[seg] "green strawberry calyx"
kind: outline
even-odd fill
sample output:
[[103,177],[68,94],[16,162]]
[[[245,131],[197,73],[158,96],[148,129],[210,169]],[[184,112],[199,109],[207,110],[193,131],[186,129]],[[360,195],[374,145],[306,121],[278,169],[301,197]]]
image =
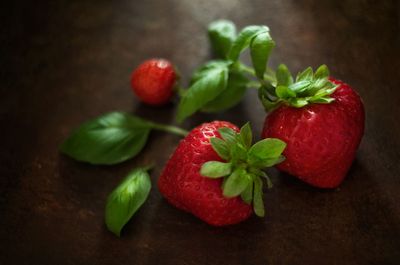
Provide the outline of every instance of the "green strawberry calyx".
[[325,104],[329,104],[335,100],[330,95],[339,87],[329,80],[329,68],[325,65],[321,65],[314,73],[311,67],[306,68],[305,70],[299,73],[294,80],[288,68],[283,64],[278,66],[276,73],[276,82],[262,84],[259,90],[259,97],[267,112],[268,112],[278,107],[283,104],[296,108],[300,108],[312,103]]
[[245,203],[252,204],[255,214],[261,217],[265,215],[263,199],[263,178],[266,182],[268,188],[272,187],[272,183],[266,173],[262,169],[273,166],[283,161],[285,158],[282,153],[287,144],[281,140],[273,138],[263,139],[252,145],[253,137],[249,122],[241,128],[239,134],[230,128],[224,127],[217,130],[222,138],[210,138],[210,142],[215,152],[226,162],[214,161],[209,161],[203,164],[199,173],[205,177],[214,179],[219,178],[223,178],[222,187],[223,195],[228,198],[240,196]]

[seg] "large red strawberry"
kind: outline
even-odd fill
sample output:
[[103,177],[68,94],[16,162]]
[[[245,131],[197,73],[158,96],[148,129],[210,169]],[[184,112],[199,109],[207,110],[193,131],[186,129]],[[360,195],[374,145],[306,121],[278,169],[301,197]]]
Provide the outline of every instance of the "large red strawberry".
[[321,66],[314,74],[310,67],[298,75],[294,83],[287,68],[282,64],[277,70],[277,85],[275,90],[266,88],[260,95],[267,110],[273,108],[272,112],[266,117],[262,137],[277,137],[288,143],[284,153],[286,160],[278,166],[279,169],[297,177],[302,180],[314,186],[322,188],[333,188],[338,186],[345,177],[353,161],[364,131],[364,121],[365,117],[363,104],[361,98],[349,85],[329,77],[329,72],[325,65]]
[[168,102],[173,94],[173,90],[176,79],[176,74],[173,65],[168,61],[164,59],[151,59],[144,62],[137,67],[133,72],[131,78],[131,86],[134,92],[141,101],[150,105],[162,105]]
[[244,125],[241,130],[231,123],[223,121],[216,121],[200,125],[191,131],[186,138],[181,141],[165,167],[158,181],[158,186],[161,193],[171,204],[192,214],[212,225],[220,226],[238,223],[248,218],[254,210],[258,216],[264,216],[264,208],[262,198],[262,181],[261,177],[265,177],[270,185],[268,178],[261,168],[275,165],[284,159],[281,154],[286,145],[278,139],[265,139],[251,146],[252,136],[249,124]]

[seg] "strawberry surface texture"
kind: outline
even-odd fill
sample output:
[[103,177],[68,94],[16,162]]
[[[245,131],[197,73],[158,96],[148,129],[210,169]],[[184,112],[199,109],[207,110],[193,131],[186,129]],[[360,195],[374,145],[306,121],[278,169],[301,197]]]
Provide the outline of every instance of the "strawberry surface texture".
[[246,204],[239,196],[231,198],[224,197],[221,189],[222,179],[212,179],[204,177],[200,174],[200,170],[203,164],[208,161],[223,161],[213,149],[210,143],[210,138],[216,137],[220,138],[218,128],[227,127],[236,131],[240,130],[231,123],[223,121],[214,121],[209,123],[205,123],[195,128],[181,141],[164,168],[158,182],[158,187],[162,195],[173,205],[178,208],[191,213],[210,225],[219,226],[229,225],[238,223],[247,219],[253,212],[251,204]]
[[330,82],[338,86],[331,97],[335,100],[329,104],[312,104],[299,108],[283,105],[274,110],[266,117],[262,134],[263,138],[272,137],[279,138],[287,143],[287,147],[284,152],[285,161],[276,167],[281,170],[286,172],[316,187],[325,188],[333,188],[338,186],[344,179],[354,159],[364,131],[365,113],[363,103],[359,95],[347,84],[329,77]]

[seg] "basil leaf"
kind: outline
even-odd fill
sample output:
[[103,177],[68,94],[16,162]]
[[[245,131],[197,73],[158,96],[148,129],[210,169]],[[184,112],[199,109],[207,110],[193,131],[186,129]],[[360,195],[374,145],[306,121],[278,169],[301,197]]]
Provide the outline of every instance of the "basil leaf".
[[286,65],[282,64],[280,64],[277,69],[276,73],[277,83],[278,86],[282,85],[283,86],[288,86],[292,84],[293,82],[293,78],[289,70]]
[[265,216],[265,212],[263,200],[263,196],[262,185],[263,185],[262,181],[260,177],[256,177],[255,179],[254,177],[254,188],[253,207],[254,211],[256,215],[260,217],[264,217]]
[[205,163],[204,163],[201,168],[200,173],[202,176],[210,178],[218,178],[229,175],[230,174],[232,169],[232,165],[229,163],[225,163],[217,161],[209,161]]
[[250,48],[250,52],[253,66],[255,70],[256,74],[258,78],[263,80],[265,71],[267,66],[267,62],[270,54],[275,44],[270,35],[268,31],[264,32],[256,35],[251,41]]
[[271,159],[278,158],[282,153],[286,146],[286,143],[279,139],[275,138],[267,138],[258,142],[251,147],[248,153],[248,155],[249,159],[254,161]]
[[235,197],[241,194],[247,187],[250,183],[250,179],[247,175],[246,171],[243,169],[237,169],[229,176],[228,176],[224,184],[223,189],[223,195],[228,198]]
[[218,56],[225,59],[227,55],[236,36],[236,28],[234,24],[230,21],[226,20],[218,20],[211,23],[208,28],[208,35],[212,46],[214,51]]
[[247,77],[242,73],[234,72],[230,72],[229,74],[227,88],[223,91],[214,99],[205,105],[201,110],[204,112],[214,113],[223,111],[228,109],[238,104],[242,99],[247,89],[247,85],[249,81]]
[[211,60],[197,69],[192,75],[192,77],[190,81],[190,85],[191,87],[194,83],[203,78],[206,78],[210,73],[216,69],[220,69],[223,68],[228,67],[232,64],[231,63],[230,61],[220,60]]
[[77,160],[87,162],[94,164],[104,164],[108,165],[122,162],[137,155],[142,149],[146,143],[151,127],[150,123],[135,116],[120,112],[112,112],[85,123],[72,133],[61,146],[61,152]]
[[214,137],[210,139],[210,142],[214,150],[219,156],[221,158],[225,160],[228,160],[230,157],[230,152],[228,146],[225,141],[219,138]]
[[130,220],[133,215],[142,205],[148,197],[151,187],[151,183],[149,175],[145,169],[140,168],[132,171],[111,193],[108,197],[105,209],[105,222],[108,229],[116,235],[119,236],[122,229],[126,223]]
[[256,35],[261,33],[268,32],[269,28],[265,26],[260,26],[252,25],[244,28],[239,34],[236,39],[233,43],[230,51],[228,55],[228,58],[233,61],[237,61],[241,52],[247,47],[249,46],[251,41]]
[[178,122],[181,122],[188,117],[200,109],[204,106],[209,102],[217,97],[220,93],[226,89],[228,76],[228,64],[227,63],[223,64],[218,64],[199,73],[196,78],[197,78],[181,99],[179,104],[177,114],[177,118]]

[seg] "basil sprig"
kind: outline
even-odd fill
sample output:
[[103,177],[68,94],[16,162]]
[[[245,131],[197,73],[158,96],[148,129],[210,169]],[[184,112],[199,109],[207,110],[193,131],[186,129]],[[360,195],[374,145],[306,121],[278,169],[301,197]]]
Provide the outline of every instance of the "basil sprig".
[[[244,28],[236,36],[236,27],[231,21],[223,20],[219,20],[210,24],[208,30],[209,39],[215,54],[219,56],[220,60],[210,61],[199,68],[193,75],[188,89],[182,91],[177,113],[177,121],[181,122],[198,111],[209,112],[219,112],[225,110],[234,106],[240,102],[247,88],[254,86],[253,78],[257,78],[263,81],[267,72],[267,62],[270,54],[275,44],[270,35],[268,27],[252,25]],[[246,66],[241,63],[239,59],[240,55],[246,48],[250,48],[252,62],[254,69]],[[260,83],[256,83],[257,88]],[[250,79],[247,74],[251,75]]]
[[96,118],[83,124],[78,128],[65,140],[61,146],[61,152],[79,161],[87,162],[93,164],[99,164],[110,165],[119,163],[127,160],[137,155],[142,150],[146,143],[150,132],[153,129],[167,131],[178,135],[185,136],[187,132],[179,128],[172,126],[159,124],[145,120],[136,116],[122,112],[111,112]]

